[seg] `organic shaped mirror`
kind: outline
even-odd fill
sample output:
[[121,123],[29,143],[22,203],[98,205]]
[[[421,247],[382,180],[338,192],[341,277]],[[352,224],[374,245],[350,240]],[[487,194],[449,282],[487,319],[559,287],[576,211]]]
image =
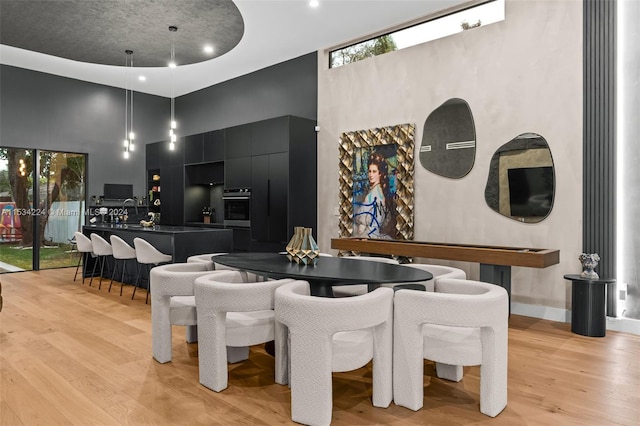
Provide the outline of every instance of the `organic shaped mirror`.
[[432,112],[427,118],[424,124],[422,142],[419,154],[420,162],[425,169],[441,176],[455,179],[463,177],[469,173],[473,166],[475,158],[476,144],[475,128],[472,113],[466,101],[458,98],[453,98],[448,100]]
[[541,221],[550,214],[554,201],[555,177],[553,160],[548,144],[542,136],[534,133],[526,133],[518,136],[498,149],[491,159],[489,174],[485,190],[485,199],[490,208],[506,217],[522,222],[533,223]]

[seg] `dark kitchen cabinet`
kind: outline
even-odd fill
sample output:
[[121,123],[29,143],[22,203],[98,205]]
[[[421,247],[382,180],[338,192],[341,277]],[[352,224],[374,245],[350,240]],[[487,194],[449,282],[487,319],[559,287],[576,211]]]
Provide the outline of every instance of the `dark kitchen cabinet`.
[[272,119],[252,123],[251,143],[251,153],[253,156],[280,152],[285,152],[289,151],[289,116],[285,116]]
[[225,131],[223,129],[203,133],[203,162],[213,162],[224,161],[225,145]]
[[166,225],[184,225],[184,214],[183,210],[184,200],[184,196],[183,165],[173,165],[164,168],[162,172],[162,193],[161,216],[161,224]]
[[[184,165],[190,164],[209,163],[224,161],[225,145],[224,147],[225,135],[224,130],[217,130],[188,136],[184,138]],[[244,156],[248,155],[245,151]]]
[[146,158],[146,166],[147,170],[154,169],[159,169],[161,161],[161,143],[154,143],[145,145],[146,153],[145,160]]
[[225,174],[224,185],[225,188],[246,188],[251,186],[251,157],[248,156],[240,158],[225,159],[224,176]]
[[240,251],[243,252],[250,251],[252,250],[251,243],[251,233],[250,229],[246,228],[233,228],[233,251],[236,252]]
[[293,226],[311,227],[316,231],[317,164],[315,122],[311,120],[288,116],[252,123],[252,150],[251,173],[252,202],[251,213],[251,247],[253,251],[278,251],[283,249],[293,233]]
[[161,167],[172,166],[184,166],[184,158],[185,138],[178,138],[178,139],[173,150],[169,148],[169,142],[160,142],[160,149]]
[[213,163],[203,163],[195,165],[189,165],[185,166],[185,186],[187,187],[193,185],[207,185],[222,184],[224,181],[224,162],[217,162]]
[[[199,221],[203,207],[215,204],[211,187],[221,189],[220,183],[224,183],[224,188],[252,188],[251,227],[234,234],[235,245],[242,250],[262,251],[281,251],[292,235],[294,226],[317,228],[317,158],[315,121],[293,116],[284,116],[188,136],[178,140],[173,151],[169,151],[168,142],[160,142],[146,145],[146,160],[150,191],[156,185],[161,191],[161,203],[160,209],[162,225],[182,225],[185,218],[189,221]],[[162,176],[162,183],[150,181],[154,174]],[[222,220],[222,201],[220,196],[219,220]]]
[[190,164],[199,163],[203,162],[203,141],[204,139],[203,134],[198,134],[194,135],[191,135],[184,138],[184,164]]
[[252,237],[253,240],[287,244],[288,208],[288,152],[273,154],[252,156],[251,177],[252,198],[251,211]]
[[246,157],[250,156],[251,152],[251,135],[252,129],[251,124],[246,124],[244,125],[236,126],[225,129],[224,134],[224,151],[225,161],[228,159]]

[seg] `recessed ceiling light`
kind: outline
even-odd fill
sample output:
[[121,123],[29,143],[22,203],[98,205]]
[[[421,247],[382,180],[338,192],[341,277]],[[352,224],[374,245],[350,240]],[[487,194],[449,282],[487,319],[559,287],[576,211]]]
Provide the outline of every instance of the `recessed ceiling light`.
[[210,45],[205,45],[203,48],[204,52],[208,54],[212,54],[214,52],[214,48]]
[[146,76],[142,75],[141,75],[138,77],[139,81],[146,81]]
[[317,0],[310,0],[309,5],[309,6],[314,7],[314,8],[319,6],[319,1]]
[[170,62],[168,65],[169,68],[176,68],[176,63],[174,62]]

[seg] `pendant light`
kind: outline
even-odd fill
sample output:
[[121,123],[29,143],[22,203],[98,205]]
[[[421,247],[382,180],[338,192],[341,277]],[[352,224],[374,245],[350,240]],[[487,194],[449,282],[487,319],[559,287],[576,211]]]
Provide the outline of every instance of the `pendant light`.
[[174,96],[175,74],[175,69],[177,65],[175,61],[175,34],[178,29],[176,26],[170,26],[169,30],[171,33],[171,59],[168,66],[171,68],[171,108],[170,127],[169,134],[170,138],[169,149],[174,151],[175,147],[175,143],[177,140],[176,130],[177,124],[175,118],[175,100]]
[[126,50],[125,65],[125,128],[124,151],[124,158],[128,159],[131,152],[135,150],[134,140],[135,138],[135,134],[133,130],[133,90],[129,88],[129,83],[130,77],[129,68],[133,68],[133,50]]

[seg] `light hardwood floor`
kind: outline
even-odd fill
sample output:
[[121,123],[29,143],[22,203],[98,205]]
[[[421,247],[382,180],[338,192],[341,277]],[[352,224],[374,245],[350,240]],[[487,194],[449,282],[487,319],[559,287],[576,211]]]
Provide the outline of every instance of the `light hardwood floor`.
[[[273,359],[260,347],[253,347],[248,361],[230,366],[229,388],[218,394],[198,384],[197,344],[185,344],[183,327],[174,327],[173,362],[162,365],[154,361],[151,354],[150,306],[144,303],[145,291],[137,292],[135,300],[131,300],[132,287],[125,287],[123,296],[119,296],[119,285],[108,294],[108,282],[98,291],[95,279],[92,287],[73,280],[74,268],[0,275],[5,305],[0,315],[0,424],[4,426],[23,425],[256,425],[290,424],[290,392],[288,387],[274,384]],[[371,406],[371,371],[369,367],[348,373],[334,374],[333,425],[457,425],[470,424],[505,425],[640,425],[640,336],[609,331],[605,338],[588,338],[571,333],[569,325],[513,315],[510,319],[509,342],[509,387],[507,408],[494,420],[479,413],[479,367],[465,368],[465,378],[458,384],[434,378],[433,363],[425,362],[425,407],[417,413],[392,404],[387,410]]]

